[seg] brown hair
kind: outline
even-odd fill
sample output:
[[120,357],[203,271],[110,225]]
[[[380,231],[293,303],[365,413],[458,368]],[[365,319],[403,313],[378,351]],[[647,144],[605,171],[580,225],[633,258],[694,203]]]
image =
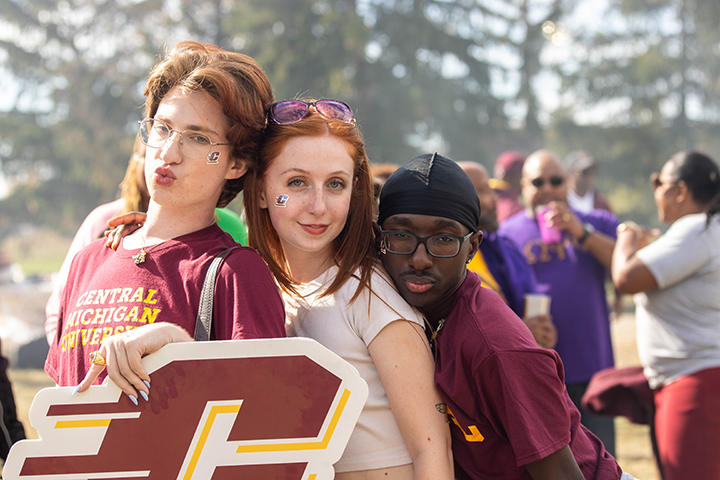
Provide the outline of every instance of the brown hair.
[[289,140],[299,137],[329,135],[345,143],[348,152],[354,163],[354,178],[348,216],[344,228],[333,242],[334,260],[339,269],[338,275],[322,296],[333,294],[360,268],[359,285],[351,300],[355,300],[363,288],[370,286],[370,278],[375,257],[373,245],[372,214],[372,191],[368,161],[361,133],[356,126],[335,120],[326,120],[311,108],[309,116],[297,123],[286,125],[268,124],[259,151],[259,162],[257,170],[248,173],[243,197],[249,232],[249,244],[258,250],[282,288],[289,293],[296,294],[295,283],[292,279],[278,235],[271,222],[268,210],[260,207],[259,200],[263,192],[265,174],[272,161],[278,157]]
[[[153,118],[163,97],[174,87],[178,87],[187,92],[202,90],[216,101],[228,120],[229,129],[227,135],[228,141],[233,144],[232,156],[236,162],[244,162],[250,172],[256,168],[256,154],[261,134],[265,124],[265,113],[273,101],[273,93],[268,79],[258,64],[250,56],[224,50],[214,45],[185,41],[177,44],[151,72],[144,93],[146,97],[146,117]],[[218,200],[216,207],[225,207],[243,188],[247,174],[239,178],[227,180]]]
[[138,184],[138,169],[142,169],[144,165],[144,160],[145,146],[140,139],[139,133],[135,140],[133,151],[128,163],[124,178],[120,184],[121,196],[125,201],[123,209],[120,213],[139,212],[146,212],[148,208],[149,196],[147,192],[147,188]]

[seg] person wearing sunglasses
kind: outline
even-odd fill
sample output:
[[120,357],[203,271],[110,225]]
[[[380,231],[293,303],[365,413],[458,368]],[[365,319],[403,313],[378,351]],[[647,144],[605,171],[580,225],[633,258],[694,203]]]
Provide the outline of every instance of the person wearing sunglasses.
[[268,267],[253,249],[239,246],[215,221],[215,208],[227,205],[243,188],[246,171],[254,167],[255,156],[265,123],[265,112],[273,100],[272,89],[263,71],[252,58],[207,44],[180,42],[151,71],[145,91],[145,118],[137,125],[141,141],[145,146],[144,173],[150,197],[145,223],[122,239],[116,251],[107,248],[103,238],[82,249],[74,258],[60,306],[58,330],[46,362],[46,370],[60,386],[78,385],[77,391],[83,391],[107,376],[136,404],[151,395],[150,378],[140,363],[141,357],[169,341],[192,341],[205,273],[216,256],[230,247],[237,247],[225,257],[216,279],[212,332],[213,340],[284,337],[284,308]]
[[[582,407],[581,399],[594,373],[614,365],[610,328],[610,314],[606,295],[605,282],[610,266],[618,221],[614,214],[600,209],[585,214],[574,210],[567,205],[567,174],[558,155],[548,150],[538,150],[530,155],[524,164],[521,183],[526,210],[511,217],[500,225],[499,234],[510,239],[524,254],[535,273],[539,293],[549,294],[552,300],[550,312],[558,334],[556,349],[565,365],[565,382],[571,398],[582,414],[582,423],[600,438],[610,453],[614,454],[615,436],[613,419],[596,415]],[[543,239],[540,227],[553,229],[558,233],[556,241],[548,242]]]
[[635,294],[638,351],[645,375],[653,392],[655,407],[654,429],[659,460],[665,480],[696,478],[720,478],[720,457],[716,446],[720,443],[720,281],[720,170],[716,162],[705,154],[689,151],[677,153],[666,162],[660,172],[652,175],[651,184],[660,221],[670,225],[669,229],[655,241],[653,233],[631,222],[625,222],[618,227],[618,238],[612,263],[612,278],[616,287],[625,293]]
[[[423,329],[422,317],[402,299],[378,261],[373,232],[373,191],[363,139],[350,108],[338,100],[301,101],[287,100],[271,105],[258,159],[259,167],[248,175],[243,197],[249,229],[249,241],[267,263],[282,291],[286,307],[288,335],[313,338],[353,365],[368,384],[369,397],[340,461],[335,464],[336,479],[454,479],[449,435],[443,403],[435,389],[433,379],[434,363]],[[450,245],[430,240],[442,253]]]
[[482,164],[466,161],[457,163],[472,181],[479,199],[482,213],[479,220],[479,227],[483,232],[483,241],[467,268],[478,274],[484,286],[497,292],[510,308],[525,322],[539,345],[544,348],[553,348],[557,341],[557,331],[552,322],[552,318],[547,314],[528,313],[525,295],[538,293],[535,275],[523,255],[510,240],[497,234],[499,223],[497,215],[497,196],[489,184],[489,173]]

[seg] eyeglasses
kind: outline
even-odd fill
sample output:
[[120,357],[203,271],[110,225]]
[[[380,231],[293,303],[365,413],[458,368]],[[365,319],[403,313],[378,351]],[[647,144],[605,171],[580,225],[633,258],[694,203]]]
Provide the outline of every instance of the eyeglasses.
[[381,233],[381,237],[384,249],[388,252],[403,255],[410,255],[414,253],[420,243],[424,244],[425,248],[429,255],[439,258],[449,258],[457,256],[464,241],[476,232],[471,232],[464,236],[460,236],[448,234],[438,234],[425,237],[420,237],[412,233],[403,231],[382,231]]
[[531,184],[536,188],[540,188],[547,182],[553,187],[557,187],[562,185],[565,181],[564,177],[558,176],[552,176],[547,180],[540,178],[536,178],[531,180]]
[[192,130],[186,130],[182,132],[169,128],[169,126],[160,120],[147,118],[139,122],[140,136],[142,141],[147,147],[154,148],[160,148],[164,146],[172,136],[173,132],[178,133],[180,149],[183,155],[188,158],[194,160],[206,160],[210,163],[217,163],[219,156],[219,152],[211,152],[213,146],[222,145],[232,145],[232,143],[219,143],[213,142],[206,134]]
[[674,181],[669,183],[664,183],[660,180],[658,171],[651,174],[650,179],[651,185],[654,191],[663,186],[669,188],[678,184],[679,180]]
[[355,120],[350,107],[342,101],[334,100],[325,99],[312,102],[308,102],[297,100],[288,100],[277,102],[270,106],[269,111],[269,118],[276,124],[284,125],[296,123],[307,117],[309,113],[310,106],[314,107],[317,113],[327,120],[337,120],[349,124],[354,124]]

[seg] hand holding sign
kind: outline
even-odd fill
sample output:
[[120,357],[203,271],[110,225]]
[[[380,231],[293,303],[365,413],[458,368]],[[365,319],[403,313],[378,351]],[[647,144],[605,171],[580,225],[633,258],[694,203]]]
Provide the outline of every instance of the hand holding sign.
[[143,364],[151,379],[152,393],[148,401],[135,406],[113,383],[91,387],[87,392],[73,396],[71,387],[45,389],[38,393],[30,410],[30,419],[41,438],[18,442],[11,451],[3,472],[4,479],[44,478],[71,479],[122,478],[185,479],[265,478],[330,479],[334,476],[332,464],[339,459],[367,397],[367,387],[354,368],[313,340],[295,338],[288,339],[174,343],[143,359]]

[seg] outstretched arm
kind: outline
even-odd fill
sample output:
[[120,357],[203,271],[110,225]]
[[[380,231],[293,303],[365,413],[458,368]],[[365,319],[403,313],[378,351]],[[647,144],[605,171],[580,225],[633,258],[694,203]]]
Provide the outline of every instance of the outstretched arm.
[[96,364],[92,365],[82,382],[77,387],[76,392],[82,392],[88,389],[103,369],[107,368],[109,378],[126,394],[136,403],[139,394],[145,397],[149,394],[149,384],[150,378],[140,362],[143,357],[156,351],[166,344],[178,342],[193,341],[192,337],[182,328],[170,323],[161,322],[150,325],[146,325],[132,330],[107,337],[103,342],[98,351],[106,360],[107,366]]
[[445,412],[445,405],[435,388],[434,377],[434,362],[424,332],[419,325],[403,320],[398,320],[389,324],[373,339],[368,348],[385,389],[391,408],[413,461],[415,479],[434,480],[450,480],[454,478],[450,441],[450,433]]

